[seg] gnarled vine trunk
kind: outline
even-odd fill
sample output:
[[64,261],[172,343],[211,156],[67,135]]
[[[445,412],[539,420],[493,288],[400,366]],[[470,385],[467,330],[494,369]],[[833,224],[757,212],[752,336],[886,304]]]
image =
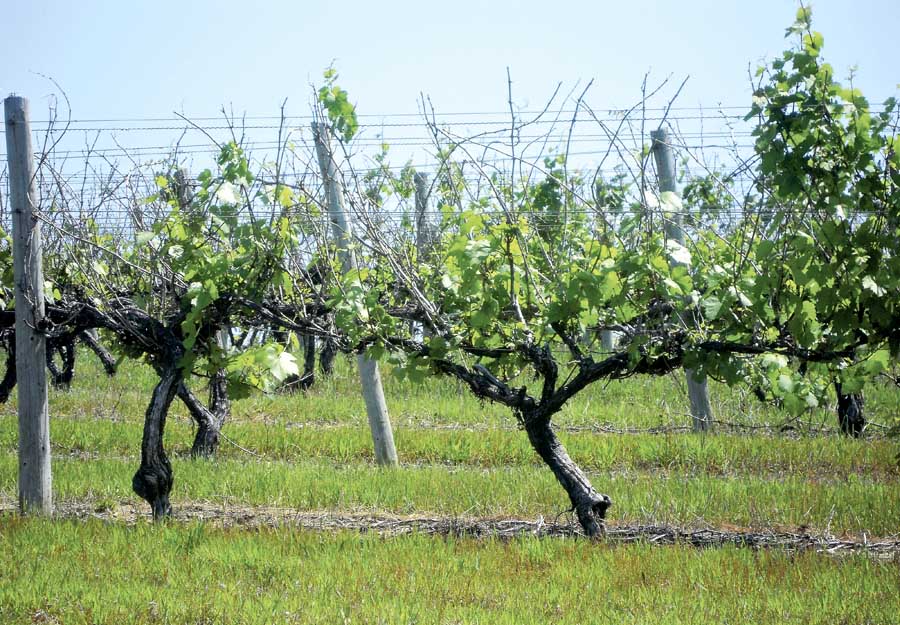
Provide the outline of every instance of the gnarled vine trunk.
[[301,349],[304,355],[304,365],[302,374],[296,375],[291,375],[285,378],[281,384],[279,390],[285,392],[293,392],[297,390],[306,390],[312,387],[315,381],[315,374],[316,340],[314,336],[308,335],[298,335]]
[[167,414],[181,381],[183,370],[173,364],[169,364],[159,370],[160,379],[153,392],[150,404],[146,411],[141,450],[141,465],[133,477],[132,484],[134,492],[149,503],[155,520],[159,520],[171,513],[169,497],[173,482],[173,475],[171,465],[163,447],[163,437]]
[[100,361],[106,374],[111,377],[116,374],[117,362],[115,358],[100,342],[96,329],[88,329],[78,333],[78,339],[93,351]]
[[[46,353],[46,363],[51,376],[51,382],[56,389],[69,389],[73,380],[75,369],[75,358],[76,354],[74,337],[71,336],[64,340],[51,340]],[[59,354],[61,361],[62,368],[57,366],[54,358],[55,354]]]
[[191,451],[193,457],[213,457],[218,449],[221,430],[230,412],[230,403],[227,392],[227,378],[224,370],[220,370],[210,379],[209,390],[209,407],[205,406],[182,382],[179,386],[177,392],[178,396],[183,402],[197,425],[197,429]]
[[319,360],[320,364],[320,369],[324,377],[328,377],[333,374],[335,357],[338,351],[336,343],[330,338],[324,338]]
[[585,533],[593,539],[603,535],[605,514],[612,502],[608,496],[597,492],[592,486],[587,477],[571,458],[553,430],[549,418],[526,415],[524,417],[525,429],[532,446],[545,463],[550,467],[559,482],[569,496],[572,506]]
[[844,434],[855,437],[859,437],[862,433],[866,425],[866,421],[864,413],[864,398],[862,392],[856,393],[846,394],[842,392],[842,386],[840,382],[835,382],[835,389],[837,397],[837,413],[841,430]]
[[301,379],[309,381],[305,386],[306,389],[313,384],[315,376],[316,338],[311,335],[301,336],[301,342],[304,352],[304,367],[303,374]]
[[5,403],[9,398],[16,385],[17,377],[16,363],[15,340],[14,335],[10,334],[5,341],[5,348],[7,352],[6,367],[4,375],[0,383],[0,403]]
[[[55,339],[48,347],[46,357],[46,363],[51,376],[51,381],[54,387],[65,389],[69,388],[74,378],[76,362],[76,352],[75,337]],[[6,403],[17,383],[17,374],[15,360],[15,345],[14,334],[10,334],[4,341],[4,348],[8,354],[6,366],[3,377],[0,381],[0,403]],[[91,329],[78,332],[77,339],[83,342],[98,356],[107,375],[111,376],[115,374],[117,362],[109,351],[100,344],[95,330]],[[62,367],[58,366],[54,358],[55,354],[59,354]]]

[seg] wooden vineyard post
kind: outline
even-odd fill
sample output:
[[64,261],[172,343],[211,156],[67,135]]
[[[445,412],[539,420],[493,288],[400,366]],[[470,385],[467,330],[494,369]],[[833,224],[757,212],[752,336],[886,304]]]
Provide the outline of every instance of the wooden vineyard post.
[[414,175],[415,197],[415,225],[416,247],[420,260],[431,244],[431,239],[433,235],[430,222],[427,215],[429,188],[429,178],[427,174],[416,172]]
[[601,330],[601,348],[604,354],[612,354],[615,350],[617,346],[617,340],[618,338],[614,330]]
[[[355,266],[355,259],[350,244],[352,237],[352,228],[344,209],[342,184],[338,178],[338,171],[331,149],[330,129],[323,123],[313,122],[312,127],[318,159],[323,179],[327,207],[334,237],[340,257],[344,274]],[[360,353],[357,359],[363,394],[375,450],[376,461],[379,465],[394,466],[399,464],[377,362]]]
[[[415,234],[415,242],[418,262],[422,264],[432,245],[434,235],[432,223],[429,219],[428,214],[429,188],[429,176],[417,171],[414,175],[415,199],[415,216],[414,220]],[[416,322],[411,322],[414,335],[417,328],[422,331],[418,334],[423,338],[429,336],[429,329]]]
[[[686,368],[685,372],[692,419],[692,427],[694,431],[708,431],[711,427],[713,418],[706,376],[697,374],[694,370]],[[651,132],[652,150],[657,170],[660,192],[667,192],[677,193],[674,155],[669,142],[668,132],[664,129],[659,129]],[[683,246],[685,242],[682,215],[676,212],[665,219],[666,238],[672,240]],[[679,264],[673,261],[673,265]]]
[[36,216],[35,173],[27,99],[11,95],[4,101],[6,142],[8,163],[13,246],[16,357],[19,437],[18,448],[19,469],[18,474],[19,505],[21,512],[49,515],[53,512],[47,379],[46,374],[46,339],[41,330],[45,312],[44,306],[41,239],[40,226]]

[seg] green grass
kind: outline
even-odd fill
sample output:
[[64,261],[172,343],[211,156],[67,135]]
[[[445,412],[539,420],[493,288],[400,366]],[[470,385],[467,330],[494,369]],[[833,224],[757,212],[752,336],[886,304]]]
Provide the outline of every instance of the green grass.
[[[524,433],[508,427],[510,419],[498,407],[480,405],[445,380],[431,387],[408,386],[388,376],[386,386],[393,406],[402,416],[395,435],[404,467],[397,471],[383,472],[372,465],[372,446],[354,376],[343,361],[336,376],[308,394],[268,397],[258,395],[236,403],[216,462],[191,461],[188,457],[193,425],[177,401],[167,431],[166,444],[173,458],[176,482],[172,502],[197,501],[227,502],[232,505],[278,505],[305,509],[357,510],[485,516],[554,516],[567,507],[565,494],[528,445]],[[598,489],[609,494],[616,503],[610,514],[614,522],[667,522],[682,525],[705,523],[759,527],[808,527],[840,533],[888,535],[900,529],[897,444],[886,439],[854,440],[839,436],[787,436],[756,434],[610,434],[580,431],[560,433],[571,454],[589,473]],[[69,392],[52,392],[54,483],[57,497],[111,503],[134,500],[129,481],[137,466],[144,405],[155,380],[147,367],[127,361],[116,378],[105,379],[92,359],[81,357],[75,387]],[[9,405],[0,416],[0,495],[15,497],[16,420]],[[650,406],[654,391],[662,392],[666,380],[628,380],[605,389],[614,395],[606,407],[610,416],[620,389],[631,389],[631,405]],[[450,416],[429,419],[417,417],[428,402],[454,407]],[[435,428],[437,424],[463,423],[458,429]],[[579,409],[584,410],[597,395],[593,390]],[[881,405],[897,398],[886,393]],[[498,411],[504,416],[493,419],[487,412]]]
[[[700,550],[686,546],[613,546],[569,539],[462,540],[418,535],[390,538],[354,533],[317,533],[286,528],[222,529],[210,524],[127,525],[118,521],[26,520],[9,513],[0,515],[0,622],[66,623],[744,623],[895,623],[900,609],[898,564],[861,557],[832,558],[822,554],[725,548]],[[569,502],[550,471],[539,462],[507,410],[477,401],[449,379],[414,387],[386,374],[385,387],[403,467],[393,470],[377,469],[356,376],[343,359],[334,377],[299,395],[255,396],[235,402],[216,460],[190,460],[192,422],[176,400],[165,437],[175,470],[174,507],[198,501],[228,507],[276,506],[298,510],[487,517],[557,518]],[[557,419],[565,445],[599,490],[612,496],[611,525],[666,523],[694,527],[808,530],[857,537],[891,536],[900,531],[900,477],[896,441],[876,436],[863,440],[814,433],[820,426],[834,428],[834,412],[824,408],[795,419],[746,395],[712,385],[717,418],[751,428],[706,435],[683,433],[612,434],[582,429],[599,425],[637,429],[688,426],[681,375],[658,379],[638,378],[593,387],[575,399]],[[117,504],[135,504],[149,516],[149,508],[131,492],[131,477],[138,465],[143,414],[155,380],[148,367],[127,361],[116,378],[106,379],[93,359],[82,354],[72,391],[51,391],[54,497],[61,506],[86,503],[118,520]],[[0,407],[0,500],[9,508],[16,497],[16,419],[13,401]],[[886,383],[867,389],[866,408],[869,419],[888,424],[900,411],[900,391]],[[777,432],[783,423],[794,428],[788,436]]]
[[[243,460],[192,461],[184,459],[172,463],[176,478],[172,499],[174,507],[185,501],[204,501],[232,505],[274,505],[306,510],[385,511],[406,514],[553,517],[568,508],[568,501],[551,472],[541,467],[507,467],[488,469],[424,465],[385,471],[367,463],[334,464],[320,461],[298,462]],[[726,478],[695,473],[630,471],[591,474],[596,487],[614,498],[610,519],[615,523],[669,523],[679,525],[709,524],[761,528],[795,528],[808,525],[812,530],[846,534],[885,535],[895,533],[900,525],[900,489],[895,482],[879,483],[852,474],[847,480],[820,481],[790,476],[774,479],[746,476]],[[131,477],[138,465],[137,460],[109,459],[90,460],[58,458],[54,464],[54,490],[61,500],[91,500],[108,507],[121,500],[139,502],[131,491]],[[11,498],[16,494],[14,454],[0,455],[0,492]]]
[[[600,471],[658,469],[728,476],[747,474],[762,476],[805,475],[820,479],[839,478],[851,472],[873,479],[892,479],[899,475],[896,442],[885,440],[861,441],[838,436],[793,438],[737,435],[652,434],[618,435],[587,432],[561,433],[560,437],[573,457],[585,467]],[[373,459],[371,435],[367,427],[353,426],[315,427],[285,427],[258,421],[244,421],[226,424],[219,454],[223,458],[246,458],[248,451],[267,460],[321,459],[336,462],[359,462]],[[403,463],[453,464],[482,467],[537,466],[541,464],[522,431],[497,429],[475,430],[448,430],[398,427],[394,433]],[[90,457],[138,456],[142,425],[138,419],[115,421],[99,418],[53,418],[50,437],[55,455],[85,454]],[[167,424],[166,449],[174,456],[188,455],[193,437],[193,424],[183,416]],[[17,444],[17,425],[14,416],[0,416],[0,450],[14,452]]]
[[[559,424],[565,426],[659,427],[688,426],[690,422],[682,373],[659,378],[646,376],[591,386],[572,400],[557,418]],[[319,380],[309,392],[294,395],[268,396],[260,394],[233,403],[233,422],[260,421],[279,426],[294,424],[338,424],[362,426],[366,424],[365,410],[354,369],[344,358],[338,358],[335,377]],[[445,378],[434,378],[422,385],[414,385],[391,376],[386,367],[384,386],[393,422],[399,429],[410,425],[453,424],[504,427],[515,427],[511,413],[504,407],[478,401],[460,384]],[[70,392],[51,392],[51,414],[119,419],[140,419],[145,410],[155,378],[150,367],[133,361],[124,361],[116,378],[105,378],[96,360],[81,350],[73,388]],[[811,412],[798,421],[779,409],[759,402],[750,394],[711,383],[711,397],[719,420],[751,426],[788,424],[802,431],[810,425],[833,428],[837,424],[833,409],[825,408]],[[893,384],[876,384],[867,389],[866,408],[870,420],[882,423],[891,422],[900,411],[900,393]],[[16,401],[12,400],[0,408],[0,414],[14,414]],[[186,416],[184,408],[176,400],[173,415]]]
[[241,531],[216,529],[202,525],[133,526],[6,518],[0,536],[0,621],[7,623],[275,623],[584,623],[703,624],[732,623],[780,624],[895,623],[900,610],[898,565],[856,556],[836,559],[812,553],[761,552],[731,548],[699,550],[688,547],[655,547],[644,544],[613,547],[581,540],[524,538],[507,541],[477,541],[416,535],[391,539],[353,533],[326,534],[280,530]]

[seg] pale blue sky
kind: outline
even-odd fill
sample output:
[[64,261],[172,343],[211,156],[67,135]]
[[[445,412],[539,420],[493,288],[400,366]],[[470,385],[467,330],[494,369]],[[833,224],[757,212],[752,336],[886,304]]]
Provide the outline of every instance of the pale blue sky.
[[[32,120],[45,120],[56,87],[44,76],[52,77],[68,95],[75,120],[171,119],[175,110],[193,119],[219,117],[222,106],[249,116],[273,116],[286,98],[288,116],[309,115],[312,83],[320,81],[323,69],[334,61],[341,81],[369,125],[354,142],[362,154],[372,154],[383,138],[393,145],[391,162],[433,163],[425,129],[400,126],[391,115],[418,113],[420,92],[429,95],[438,113],[495,112],[507,110],[506,67],[511,68],[515,104],[524,109],[539,109],[561,81],[563,95],[594,81],[586,101],[596,110],[627,108],[639,99],[642,77],[650,70],[652,84],[672,74],[672,84],[651,104],[662,107],[683,78],[691,76],[676,106],[704,108],[704,122],[681,119],[677,127],[686,145],[735,142],[744,150],[752,143],[746,127],[735,132],[714,116],[718,105],[747,107],[750,97],[748,70],[787,47],[784,35],[798,7],[796,0],[716,1],[712,0],[555,2],[360,2],[218,1],[32,0],[25,2],[0,1],[0,93],[16,92],[31,99]],[[813,3],[814,27],[825,35],[825,55],[842,78],[857,64],[856,83],[874,103],[896,93],[900,77],[900,0],[821,0]],[[131,126],[165,126],[151,130],[121,129],[129,122],[112,121],[74,124],[57,148],[57,158],[68,156],[67,172],[77,172],[81,149],[96,140],[93,167],[107,167],[111,157],[149,161],[164,158],[179,139],[181,160],[193,171],[209,165],[209,141],[198,131],[180,132],[187,124],[179,121],[133,122]],[[579,167],[613,166],[601,158],[606,149],[595,125],[581,125],[570,163]],[[265,158],[277,135],[271,127],[254,129],[248,137],[257,159]],[[296,120],[293,138],[306,136],[306,120]],[[474,116],[466,119],[491,120],[503,132],[503,117]],[[457,126],[457,132],[468,136],[473,130]],[[727,113],[739,119],[741,108]]]
[[[69,95],[76,118],[166,117],[175,109],[194,116],[214,115],[224,103],[253,115],[273,114],[284,97],[293,113],[306,113],[310,84],[334,58],[342,80],[363,113],[417,112],[417,94],[425,91],[442,111],[502,110],[506,106],[505,67],[512,69],[517,104],[535,107],[542,102],[558,81],[595,80],[591,101],[600,108],[627,106],[635,100],[643,74],[692,76],[680,101],[686,105],[745,104],[748,98],[747,66],[784,49],[784,33],[797,6],[793,0],[759,0],[752,2],[686,1],[550,2],[344,2],[124,1],[3,0],[0,40],[0,92],[26,94],[37,110],[54,87],[35,72],[53,77]],[[813,3],[815,27],[825,34],[826,54],[842,77],[850,65],[859,65],[858,84],[875,100],[892,94],[900,78],[900,3],[895,0],[821,0]]]

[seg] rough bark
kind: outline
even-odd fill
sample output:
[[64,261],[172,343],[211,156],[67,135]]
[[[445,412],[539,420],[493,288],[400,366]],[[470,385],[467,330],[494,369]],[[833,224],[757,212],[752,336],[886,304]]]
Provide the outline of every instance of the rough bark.
[[179,384],[177,394],[188,409],[197,426],[196,432],[191,451],[192,457],[213,457],[218,449],[221,430],[230,412],[230,403],[227,393],[227,378],[225,372],[220,370],[210,379],[209,394],[209,407],[205,406],[183,383]]
[[[66,340],[50,341],[46,354],[47,366],[51,376],[51,382],[55,389],[69,389],[74,376],[76,351],[73,337]],[[58,367],[54,358],[55,354],[59,354],[61,361],[62,369]]]
[[95,329],[83,330],[78,335],[78,339],[93,351],[100,361],[106,374],[111,377],[116,374],[117,362],[114,356],[99,342],[99,338]]
[[291,375],[284,379],[279,388],[279,392],[294,392],[297,390],[306,390],[313,386],[315,379],[315,359],[316,355],[315,348],[315,337],[310,335],[299,335],[300,343],[304,356],[304,368],[302,374],[298,375]]
[[300,338],[304,349],[304,365],[303,378],[309,380],[308,385],[311,386],[314,380],[315,360],[316,354],[315,350],[316,346],[316,340],[314,336],[307,335]]
[[274,342],[279,344],[283,346],[288,346],[289,342],[289,332],[286,330],[280,328],[276,328],[271,331],[272,338]]
[[15,338],[11,336],[5,340],[5,348],[7,352],[6,369],[3,377],[0,381],[0,403],[5,403],[9,398],[16,385],[17,376],[16,367]]
[[323,342],[322,349],[320,353],[320,369],[324,377],[328,377],[333,374],[334,366],[334,361],[338,350],[335,342],[331,338],[326,338]]
[[541,458],[551,469],[559,482],[569,496],[572,507],[586,535],[592,538],[598,538],[603,534],[605,514],[612,502],[608,496],[597,492],[592,486],[587,477],[569,456],[565,448],[554,433],[549,419],[538,417],[529,418],[527,414],[523,419],[530,443]]
[[837,397],[837,411],[839,423],[842,432],[847,435],[855,437],[860,437],[866,426],[866,421],[864,413],[864,398],[862,392],[847,394],[843,393],[840,382],[835,382],[835,389]]
[[54,354],[57,350],[58,346],[56,343],[51,342],[47,347],[45,354],[46,354],[46,365],[50,375],[50,380],[54,388],[59,388],[60,384],[59,380],[62,374],[54,359]]
[[146,412],[141,449],[141,465],[133,477],[132,484],[134,492],[150,504],[154,520],[160,520],[171,513],[169,497],[173,482],[172,468],[163,446],[163,437],[167,414],[181,381],[182,370],[171,364],[159,370],[160,380],[154,389],[151,400]]

